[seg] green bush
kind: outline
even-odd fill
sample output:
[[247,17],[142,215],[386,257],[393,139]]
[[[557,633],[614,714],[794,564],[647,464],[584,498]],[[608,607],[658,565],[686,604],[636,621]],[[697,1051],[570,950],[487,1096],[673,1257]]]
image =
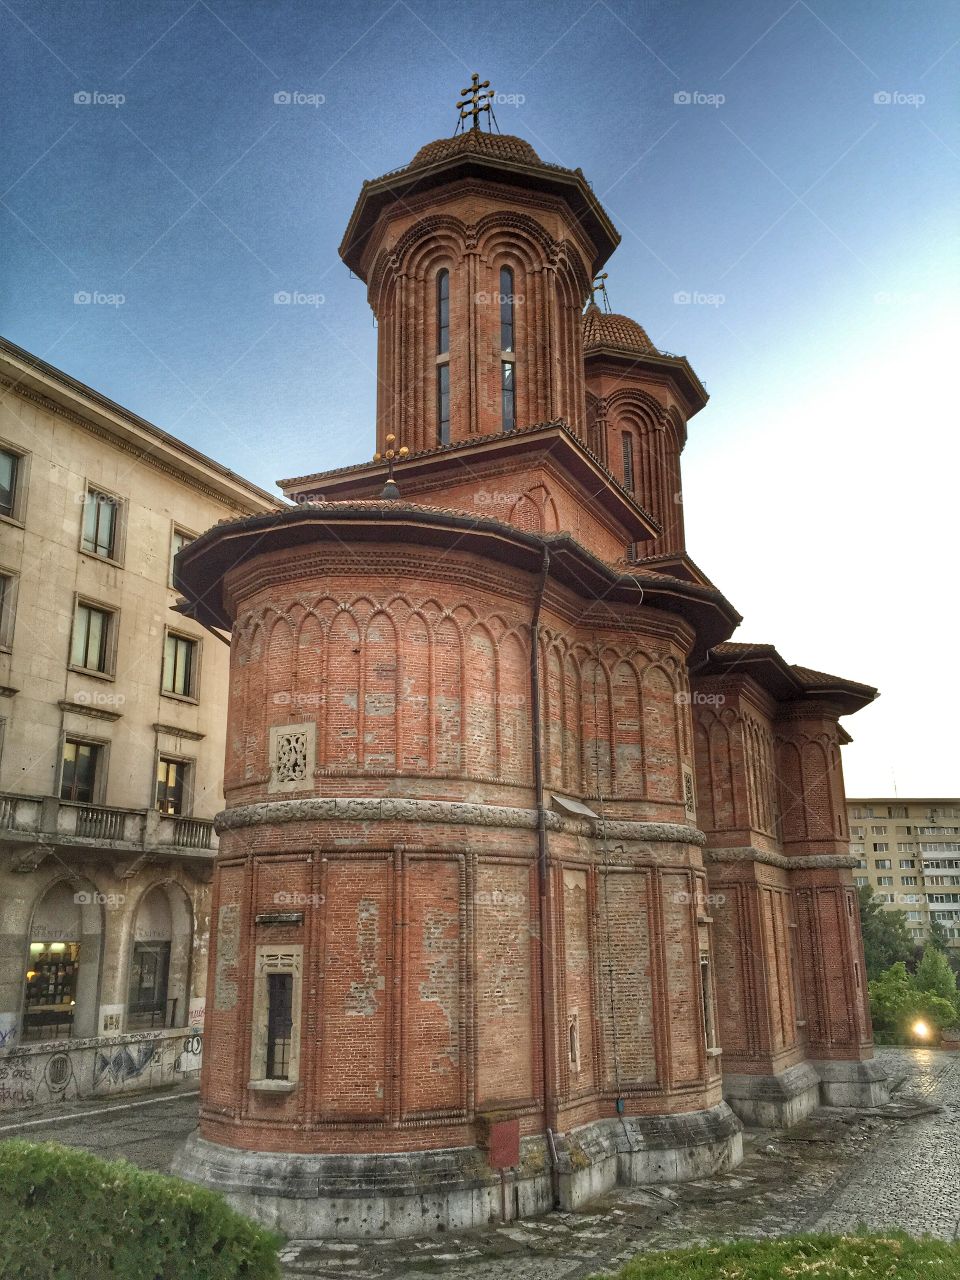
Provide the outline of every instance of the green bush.
[[278,1238],[232,1210],[219,1195],[175,1178],[144,1171],[125,1161],[104,1161],[82,1151],[52,1143],[0,1142],[0,1277],[4,1280],[102,1280],[107,1276],[135,1280],[279,1280]]
[[960,1277],[960,1244],[934,1240],[915,1240],[901,1233],[858,1236],[806,1236],[760,1241],[742,1241],[639,1255],[616,1274],[616,1280],[782,1280],[783,1276],[815,1280],[927,1280]]
[[875,1039],[878,1044],[900,1044],[917,1042],[911,1031],[912,1024],[919,1019],[927,1023],[932,1031],[935,1044],[943,1027],[953,1025],[957,1019],[956,1003],[920,986],[920,968],[916,975],[909,975],[903,962],[898,962],[868,984],[871,1016]]

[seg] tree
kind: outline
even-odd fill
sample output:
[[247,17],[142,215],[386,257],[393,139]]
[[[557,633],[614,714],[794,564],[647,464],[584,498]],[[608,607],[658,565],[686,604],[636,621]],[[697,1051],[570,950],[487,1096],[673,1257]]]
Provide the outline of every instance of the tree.
[[901,911],[887,911],[874,898],[873,890],[868,886],[861,886],[858,892],[865,959],[868,979],[875,979],[898,962],[912,960],[914,949],[905,914]]
[[939,951],[946,955],[948,951],[948,937],[946,928],[939,916],[935,913],[931,912],[930,918],[929,937],[929,943]]
[[929,992],[945,1000],[958,1007],[958,990],[956,976],[945,953],[932,943],[925,948],[914,977],[914,982],[918,990]]
[[869,984],[870,1006],[875,1038],[878,1043],[906,1043],[910,1038],[910,1028],[917,1019],[926,1022],[934,1033],[954,1024],[958,1018],[955,1004],[932,992],[919,989],[915,978],[907,973],[905,963],[901,961],[894,964]]

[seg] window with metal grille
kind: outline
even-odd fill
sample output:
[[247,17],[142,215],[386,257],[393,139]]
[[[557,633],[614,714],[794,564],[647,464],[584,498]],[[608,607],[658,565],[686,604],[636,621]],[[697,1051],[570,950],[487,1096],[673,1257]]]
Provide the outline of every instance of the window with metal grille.
[[437,365],[437,444],[450,444],[450,367],[448,361]]
[[515,385],[515,368],[513,360],[501,360],[502,397],[502,413],[503,431],[508,432],[514,430],[516,423],[515,408],[516,404]]
[[634,444],[632,435],[628,432],[622,432],[623,486],[626,491],[632,494],[635,490],[634,459]]
[[267,1012],[266,1079],[288,1080],[292,1036],[293,973],[268,973],[267,978],[268,1008]]

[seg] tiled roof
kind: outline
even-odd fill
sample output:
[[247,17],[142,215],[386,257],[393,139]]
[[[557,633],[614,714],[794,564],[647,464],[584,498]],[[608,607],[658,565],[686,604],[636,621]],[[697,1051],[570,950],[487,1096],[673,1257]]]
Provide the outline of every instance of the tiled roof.
[[411,169],[431,164],[468,152],[472,152],[498,160],[529,165],[544,165],[535,150],[527,141],[515,136],[470,129],[451,137],[433,141],[420,148],[407,168]]
[[648,335],[637,322],[621,314],[603,311],[593,302],[584,314],[582,322],[584,352],[603,347],[611,347],[640,354],[658,354]]

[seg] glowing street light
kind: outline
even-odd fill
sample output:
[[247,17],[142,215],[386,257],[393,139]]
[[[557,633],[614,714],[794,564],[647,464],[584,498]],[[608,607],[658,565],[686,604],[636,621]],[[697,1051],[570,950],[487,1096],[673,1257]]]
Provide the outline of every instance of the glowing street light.
[[919,1039],[928,1039],[931,1033],[929,1025],[922,1020],[917,1020],[912,1027],[912,1033]]

